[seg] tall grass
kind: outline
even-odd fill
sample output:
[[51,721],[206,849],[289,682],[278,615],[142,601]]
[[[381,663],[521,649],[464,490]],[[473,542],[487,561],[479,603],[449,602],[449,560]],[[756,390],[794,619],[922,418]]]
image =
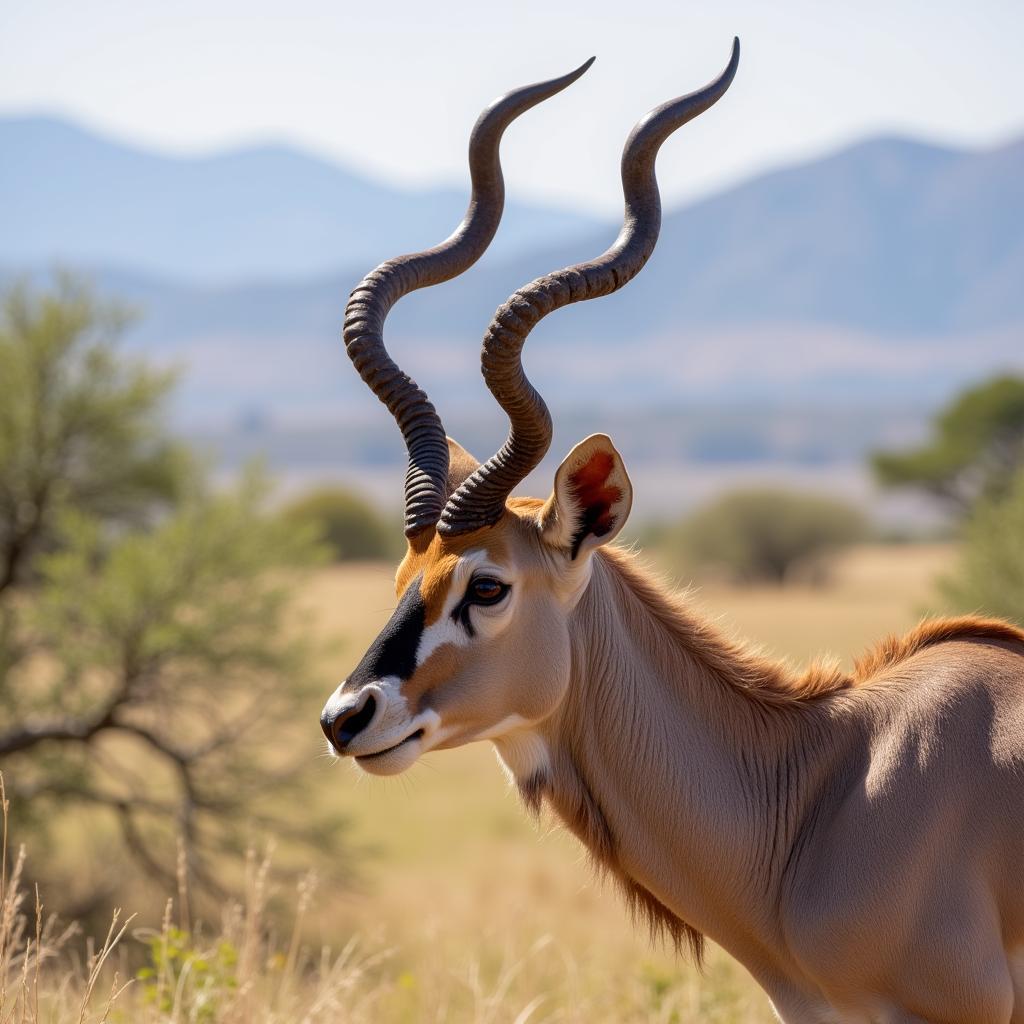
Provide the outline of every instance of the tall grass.
[[339,951],[310,947],[303,939],[303,924],[317,890],[310,876],[297,884],[290,930],[277,934],[267,912],[271,890],[270,858],[248,855],[244,898],[226,907],[217,929],[188,929],[182,915],[188,899],[168,899],[159,929],[132,928],[134,918],[116,909],[100,942],[46,914],[38,890],[30,894],[25,883],[26,850],[20,848],[9,858],[8,805],[0,774],[0,804],[3,814],[3,864],[0,880],[0,1024],[360,1024],[374,1022],[466,1021],[475,1024],[554,1024],[561,1022],[654,1022],[767,1020],[761,997],[724,957],[713,958],[705,983],[696,985],[692,972],[667,973],[652,966],[640,972],[631,991],[615,994],[594,989],[581,962],[544,935],[525,949],[482,943],[479,955],[453,969],[439,949],[436,962],[425,961],[419,952],[414,966],[398,951],[353,936]]
[[[109,929],[99,942],[45,913],[38,889],[30,895],[24,882],[26,850],[18,847],[8,874],[8,805],[0,774],[0,798],[3,814],[3,871],[0,888],[0,1024],[307,1024],[390,1021],[465,1021],[474,1024],[529,1024],[594,1021],[653,1022],[751,1020],[747,998],[715,985],[700,992],[684,974],[677,978],[651,969],[637,978],[637,990],[611,1006],[597,993],[580,992],[580,964],[545,935],[518,952],[510,942],[499,956],[485,948],[458,972],[440,962],[411,971],[397,952],[353,937],[336,953],[326,946],[315,950],[303,942],[303,922],[316,892],[311,876],[297,885],[290,932],[279,935],[266,912],[271,889],[269,856],[248,855],[244,899],[226,906],[218,929],[187,929],[180,915],[188,900],[168,899],[160,930],[132,929],[133,917],[115,909]],[[551,985],[551,967],[559,980]]]
[[131,930],[133,918],[115,909],[106,934],[100,944],[80,935],[76,925],[61,926],[53,916],[45,916],[38,888],[31,900],[23,882],[27,853],[22,846],[9,858],[9,806],[0,774],[0,808],[2,812],[2,866],[0,870],[0,1024],[109,1024],[309,1024],[374,1021],[374,1007],[384,987],[373,971],[386,958],[383,952],[366,953],[354,939],[336,954],[326,948],[313,952],[301,944],[303,918],[315,891],[310,877],[299,882],[292,931],[284,943],[277,943],[266,919],[270,858],[248,857],[244,901],[226,907],[220,928],[207,934],[201,927],[192,933],[174,922],[174,900],[168,900],[159,931]]

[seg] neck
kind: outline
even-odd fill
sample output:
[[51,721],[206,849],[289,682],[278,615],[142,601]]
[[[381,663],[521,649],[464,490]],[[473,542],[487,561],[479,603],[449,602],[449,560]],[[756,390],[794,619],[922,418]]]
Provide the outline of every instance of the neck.
[[[817,670],[798,680],[781,667],[729,642],[664,592],[618,552],[594,557],[592,577],[572,620],[573,674],[563,707],[533,734],[530,743],[544,742],[546,757],[522,759],[534,767],[531,774],[516,776],[523,797],[536,810],[544,798],[587,847],[596,863],[619,882],[632,908],[678,945],[688,943],[699,958],[705,933],[750,966],[774,960],[781,945],[777,908],[800,831],[825,789],[823,722],[834,716],[816,696],[845,684],[836,671]],[[831,724],[827,739],[833,751],[838,738]]]

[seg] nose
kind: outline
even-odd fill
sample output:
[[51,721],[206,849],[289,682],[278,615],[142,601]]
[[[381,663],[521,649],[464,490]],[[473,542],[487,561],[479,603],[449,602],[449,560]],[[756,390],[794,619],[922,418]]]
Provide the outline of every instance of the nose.
[[333,713],[325,709],[321,717],[321,727],[328,740],[339,753],[344,753],[347,746],[373,719],[376,709],[376,700],[372,694],[368,693],[354,705],[339,712]]

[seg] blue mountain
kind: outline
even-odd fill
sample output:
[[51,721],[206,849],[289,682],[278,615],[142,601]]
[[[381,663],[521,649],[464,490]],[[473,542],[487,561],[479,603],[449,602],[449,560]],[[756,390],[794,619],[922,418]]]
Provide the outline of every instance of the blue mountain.
[[[55,263],[120,267],[171,279],[206,284],[258,279],[296,279],[350,265],[376,262],[410,246],[427,246],[447,236],[464,212],[467,195],[464,189],[403,190],[382,184],[297,149],[274,145],[238,149],[199,158],[171,157],[110,141],[65,121],[45,117],[0,118],[0,265],[35,266]],[[494,251],[507,254],[594,228],[596,220],[564,210],[509,201],[504,229]]]
[[[872,139],[812,161],[766,173],[706,199],[666,212],[658,248],[644,273],[616,295],[557,311],[536,328],[526,352],[529,371],[556,405],[646,408],[683,402],[934,403],[967,381],[1001,369],[1024,370],[1024,139],[979,151],[890,137]],[[293,150],[274,147],[238,151],[199,160],[177,160],[111,144],[58,121],[0,120],[0,268],[37,270],[57,257],[94,272],[104,292],[125,298],[144,313],[129,339],[132,348],[186,366],[181,407],[189,418],[231,418],[254,408],[283,416],[336,413],[373,418],[380,410],[346,365],[339,338],[345,296],[362,275],[382,258],[434,243],[449,232],[464,208],[464,191],[398,192]],[[408,296],[389,319],[389,340],[400,360],[442,403],[485,405],[478,369],[479,339],[494,309],[518,286],[559,267],[596,256],[614,239],[618,228],[563,211],[510,204],[497,241],[481,262],[458,280]]]

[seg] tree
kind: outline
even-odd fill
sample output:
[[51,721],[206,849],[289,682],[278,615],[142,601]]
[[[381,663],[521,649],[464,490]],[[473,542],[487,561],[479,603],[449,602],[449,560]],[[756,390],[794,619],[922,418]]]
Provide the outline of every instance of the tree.
[[119,356],[114,345],[125,320],[120,312],[97,301],[84,286],[64,278],[47,294],[17,286],[5,296],[0,314],[0,376],[6,389],[0,411],[0,764],[25,827],[47,832],[71,810],[85,808],[114,822],[133,861],[169,884],[175,878],[176,839],[183,838],[192,877],[213,892],[220,886],[213,867],[220,851],[238,845],[240,828],[275,811],[273,797],[289,779],[293,763],[272,744],[280,735],[283,703],[295,697],[305,672],[303,650],[285,623],[291,581],[318,557],[311,533],[262,511],[267,487],[252,473],[232,493],[214,493],[196,461],[169,439],[160,421],[170,378]]
[[117,357],[113,343],[129,319],[123,309],[98,302],[82,284],[61,276],[53,293],[35,294],[25,285],[15,285],[2,298],[0,314],[0,380],[4,385],[0,410],[0,594],[13,585],[36,551],[47,548],[62,511],[70,508],[113,522],[137,522],[173,500],[179,480],[181,452],[160,429],[159,408],[172,377]]
[[1006,495],[1000,499],[987,498],[979,502],[966,525],[964,542],[957,571],[943,582],[942,588],[946,601],[953,610],[960,612],[980,612],[1013,620],[1024,625],[1024,469],[1013,478]]
[[1024,466],[1024,378],[1004,374],[967,390],[939,413],[935,420],[932,439],[920,448],[905,452],[878,452],[872,457],[873,467],[880,482],[887,486],[908,486],[919,487],[941,499],[959,516],[965,516],[979,499],[998,499],[1006,493],[1016,471]]
[[311,530],[325,543],[336,561],[341,561],[399,558],[404,548],[400,523],[387,523],[372,505],[351,491],[336,487],[321,487],[304,495],[287,507],[284,514],[293,523]]
[[678,560],[690,566],[711,567],[724,572],[739,582],[762,582],[781,583],[798,567],[813,570],[820,578],[823,558],[830,553],[863,537],[867,529],[861,512],[844,503],[827,497],[771,488],[755,488],[727,494],[701,509],[666,536],[665,543]]

